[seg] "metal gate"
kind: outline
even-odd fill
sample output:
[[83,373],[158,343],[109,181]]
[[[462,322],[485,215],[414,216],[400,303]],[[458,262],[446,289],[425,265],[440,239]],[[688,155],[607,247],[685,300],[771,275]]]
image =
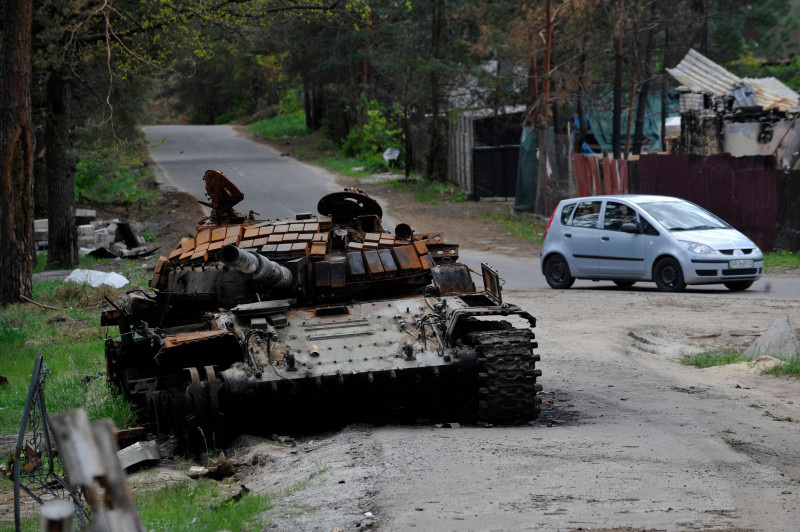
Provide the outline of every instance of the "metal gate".
[[488,146],[476,147],[472,148],[473,168],[473,183],[472,196],[474,200],[489,197],[514,198],[516,191],[516,184],[519,156],[519,145],[505,145],[501,146]]

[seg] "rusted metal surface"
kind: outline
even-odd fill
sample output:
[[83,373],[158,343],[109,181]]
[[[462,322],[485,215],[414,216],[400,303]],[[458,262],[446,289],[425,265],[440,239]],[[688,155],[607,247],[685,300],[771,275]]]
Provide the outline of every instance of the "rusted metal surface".
[[598,158],[575,153],[572,158],[574,167],[577,196],[588,196],[606,194],[625,194],[630,192],[628,173],[628,160],[616,160],[609,158],[602,158],[602,175],[600,169],[600,162]]
[[765,156],[733,157],[728,154],[707,155],[654,154],[641,156],[639,163],[639,193],[676,196],[698,204],[725,220],[750,238],[763,250],[772,250],[775,246],[777,214],[777,196],[775,158]]
[[[181,446],[197,449],[206,441],[224,442],[244,431],[265,431],[288,425],[309,427],[336,419],[443,413],[498,422],[517,422],[536,418],[538,408],[534,347],[530,341],[504,345],[504,356],[517,352],[510,365],[479,351],[478,339],[489,352],[503,343],[493,341],[516,328],[490,317],[520,317],[531,326],[536,321],[517,306],[502,302],[496,274],[489,292],[477,292],[469,268],[458,262],[459,248],[439,232],[418,233],[406,224],[398,224],[394,234],[382,228],[380,205],[360,190],[348,189],[323,197],[318,204],[319,216],[304,214],[285,220],[258,220],[232,213],[233,204],[214,199],[218,213],[159,260],[151,283],[155,295],[132,292],[104,318],[104,323],[119,325],[121,335],[106,342],[108,376],[143,415],[142,423],[158,432],[175,434]],[[487,400],[478,397],[481,390],[497,390],[500,396]],[[533,338],[527,328],[518,338]]]

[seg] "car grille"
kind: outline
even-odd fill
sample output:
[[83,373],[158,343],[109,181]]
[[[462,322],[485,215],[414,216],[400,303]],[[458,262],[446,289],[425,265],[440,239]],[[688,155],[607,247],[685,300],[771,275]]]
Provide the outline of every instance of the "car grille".
[[[719,250],[719,252],[725,255],[733,255],[735,250],[733,249],[721,249],[723,250]],[[751,248],[743,248],[740,250],[742,254],[747,255],[751,254],[754,250]]]
[[735,276],[752,275],[756,274],[758,270],[755,268],[743,268],[745,269],[739,268],[741,269],[722,269],[722,276]]

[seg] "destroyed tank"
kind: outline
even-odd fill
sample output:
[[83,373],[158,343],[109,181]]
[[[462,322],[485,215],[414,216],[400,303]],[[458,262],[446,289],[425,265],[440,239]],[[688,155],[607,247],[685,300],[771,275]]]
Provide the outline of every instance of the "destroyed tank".
[[402,222],[391,233],[382,227],[382,207],[362,190],[350,188],[324,196],[318,203],[319,215],[297,214],[295,218],[259,221],[232,208],[245,197],[223,174],[210,170],[204,176],[211,213],[192,236],[183,238],[168,256],[159,257],[151,283],[152,292],[139,289],[127,292],[124,302],[103,313],[102,325],[119,327],[119,333],[106,339],[107,379],[127,396],[151,433],[175,435],[188,448],[213,441],[218,445],[241,433],[270,433],[285,429],[318,430],[330,422],[416,420],[466,421],[488,424],[517,424],[535,419],[540,411],[538,355],[533,354],[535,318],[520,307],[502,301],[498,273],[482,264],[482,290],[476,290],[471,270],[458,260],[459,248],[438,232],[416,232]]

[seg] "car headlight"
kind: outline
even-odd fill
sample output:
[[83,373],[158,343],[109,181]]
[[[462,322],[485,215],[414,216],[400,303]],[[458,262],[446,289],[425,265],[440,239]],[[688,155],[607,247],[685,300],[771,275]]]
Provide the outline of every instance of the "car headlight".
[[688,241],[680,241],[689,251],[700,254],[713,254],[717,252],[710,247],[704,244]]

